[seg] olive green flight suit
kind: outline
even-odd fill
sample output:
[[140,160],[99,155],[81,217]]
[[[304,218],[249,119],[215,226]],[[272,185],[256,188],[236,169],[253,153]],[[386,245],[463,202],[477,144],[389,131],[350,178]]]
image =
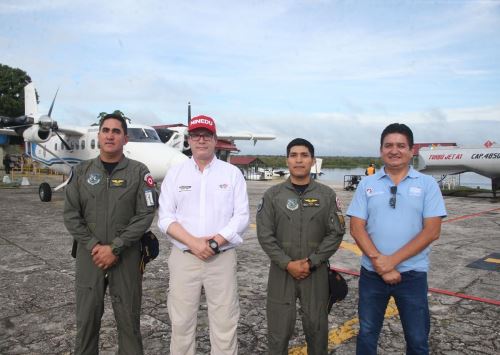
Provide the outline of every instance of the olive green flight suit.
[[[297,193],[289,178],[287,181],[269,188],[265,193],[258,207],[257,218],[257,234],[260,244],[271,260],[268,283],[267,304],[268,339],[269,353],[273,355],[288,354],[288,343],[294,329],[296,318],[296,298],[300,301],[302,321],[309,355],[327,354],[328,338],[328,276],[326,263],[331,255],[338,249],[345,231],[344,220],[337,206],[335,193],[332,189],[313,180],[302,194]],[[291,261],[308,258],[315,269],[308,277],[302,280],[296,280],[286,270],[287,264]]]
[[[118,331],[119,354],[143,354],[142,340],[140,330],[140,319],[142,288],[142,275],[140,271],[141,250],[140,239],[152,223],[157,203],[157,197],[147,167],[142,163],[123,157],[110,176],[104,167],[99,157],[83,162],[74,168],[70,182],[66,188],[66,197],[64,213],[64,220],[66,227],[78,244],[76,260],[76,315],[77,329],[75,354],[98,354],[98,343],[101,320],[104,309],[104,297],[108,283]],[[105,245],[113,245],[119,251],[119,262],[108,270],[99,269],[93,262],[91,251],[97,243]]]

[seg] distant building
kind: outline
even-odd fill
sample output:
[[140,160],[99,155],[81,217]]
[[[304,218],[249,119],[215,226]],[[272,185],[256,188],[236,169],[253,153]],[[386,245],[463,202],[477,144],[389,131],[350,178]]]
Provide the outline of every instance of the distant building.
[[272,171],[269,169],[265,169],[265,164],[259,158],[248,156],[231,156],[230,163],[236,166],[240,169],[247,180],[268,180],[272,179]]

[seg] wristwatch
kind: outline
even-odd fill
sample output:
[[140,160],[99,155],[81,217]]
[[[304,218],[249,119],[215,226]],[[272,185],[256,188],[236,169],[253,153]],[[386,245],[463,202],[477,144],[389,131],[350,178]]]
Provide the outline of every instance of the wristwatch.
[[120,255],[120,251],[121,251],[119,247],[113,243],[111,244],[112,252],[115,256],[119,256]]
[[214,252],[216,254],[220,253],[219,246],[216,240],[214,239],[210,239],[208,240],[209,246]]
[[311,260],[309,259],[307,259],[307,261],[309,265],[309,271],[312,272],[316,270],[317,268],[317,266],[313,265]]

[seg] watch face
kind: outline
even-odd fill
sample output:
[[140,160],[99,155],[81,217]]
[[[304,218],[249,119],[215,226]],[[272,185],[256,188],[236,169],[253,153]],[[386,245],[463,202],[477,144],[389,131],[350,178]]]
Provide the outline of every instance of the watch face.
[[218,244],[215,240],[211,240],[209,245],[210,245],[211,248],[214,249],[218,248]]

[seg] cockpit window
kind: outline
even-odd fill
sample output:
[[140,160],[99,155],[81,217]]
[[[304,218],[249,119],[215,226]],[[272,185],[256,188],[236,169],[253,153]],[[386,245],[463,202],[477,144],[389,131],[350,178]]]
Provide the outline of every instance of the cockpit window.
[[129,142],[161,142],[159,137],[154,129],[140,128],[128,128],[128,132]]

